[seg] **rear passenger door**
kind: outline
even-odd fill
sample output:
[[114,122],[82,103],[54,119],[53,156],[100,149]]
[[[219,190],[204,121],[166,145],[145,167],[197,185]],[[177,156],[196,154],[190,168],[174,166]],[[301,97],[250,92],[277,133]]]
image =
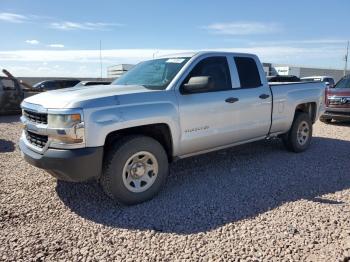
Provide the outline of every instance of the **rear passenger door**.
[[272,99],[271,91],[266,81],[262,81],[265,77],[264,72],[261,66],[257,66],[261,62],[254,56],[233,56],[229,58],[232,74],[238,81],[238,85],[233,90],[233,96],[239,100],[235,104],[239,113],[235,120],[235,124],[237,127],[236,133],[233,139],[236,142],[240,142],[255,139],[266,136],[269,132],[271,121]]

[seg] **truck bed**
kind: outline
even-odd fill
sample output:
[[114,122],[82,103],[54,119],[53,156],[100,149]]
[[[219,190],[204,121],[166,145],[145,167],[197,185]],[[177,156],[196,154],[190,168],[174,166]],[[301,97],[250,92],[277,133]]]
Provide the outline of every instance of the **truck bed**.
[[324,111],[324,98],[326,85],[322,82],[297,82],[289,83],[283,82],[285,83],[270,83],[269,85],[273,96],[272,117],[272,123],[270,133],[282,133],[287,131],[290,127],[293,120],[294,116],[295,109],[297,105],[305,103],[310,103],[315,105],[319,104],[322,105],[317,111],[314,119],[318,119],[319,115]]

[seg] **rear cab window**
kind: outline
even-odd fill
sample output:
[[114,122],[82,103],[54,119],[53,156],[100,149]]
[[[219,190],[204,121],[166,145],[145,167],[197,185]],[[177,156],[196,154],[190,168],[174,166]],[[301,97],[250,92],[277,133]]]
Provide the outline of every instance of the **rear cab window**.
[[234,59],[240,81],[240,87],[243,88],[256,88],[262,86],[259,70],[257,66],[256,62],[253,58],[249,57],[234,57]]

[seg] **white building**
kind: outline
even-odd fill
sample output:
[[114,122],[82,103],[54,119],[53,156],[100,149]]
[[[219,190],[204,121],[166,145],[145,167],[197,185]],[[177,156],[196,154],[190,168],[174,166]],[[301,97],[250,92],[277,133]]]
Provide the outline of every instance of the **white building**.
[[109,66],[107,69],[107,76],[108,78],[112,78],[114,79],[118,78],[126,72],[130,70],[134,65],[132,64],[121,64],[117,65]]
[[[300,78],[302,77],[315,76],[320,76],[324,75],[333,77],[336,81],[340,80],[344,75],[344,71],[340,69],[315,68],[307,67],[295,66],[285,65],[271,64],[270,76],[271,75],[294,75]],[[350,70],[346,73],[349,74]]]

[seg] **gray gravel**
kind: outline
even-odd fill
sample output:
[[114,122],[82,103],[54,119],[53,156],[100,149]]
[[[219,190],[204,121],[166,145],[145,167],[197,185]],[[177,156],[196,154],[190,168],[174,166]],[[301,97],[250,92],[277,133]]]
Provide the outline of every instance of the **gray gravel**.
[[21,129],[17,116],[11,117],[0,117],[0,260],[26,261],[57,260],[107,261],[116,260],[130,261],[161,260],[169,261],[180,260],[190,260],[285,261],[350,261],[350,124],[338,124],[326,125],[319,122],[314,126],[314,138],[310,150],[300,155],[285,151],[280,141],[264,141],[187,159],[172,164],[170,177],[166,187],[156,198],[146,203],[131,207],[120,207],[105,196],[95,183],[72,184],[57,181],[45,172],[31,166],[23,161],[16,145]]

